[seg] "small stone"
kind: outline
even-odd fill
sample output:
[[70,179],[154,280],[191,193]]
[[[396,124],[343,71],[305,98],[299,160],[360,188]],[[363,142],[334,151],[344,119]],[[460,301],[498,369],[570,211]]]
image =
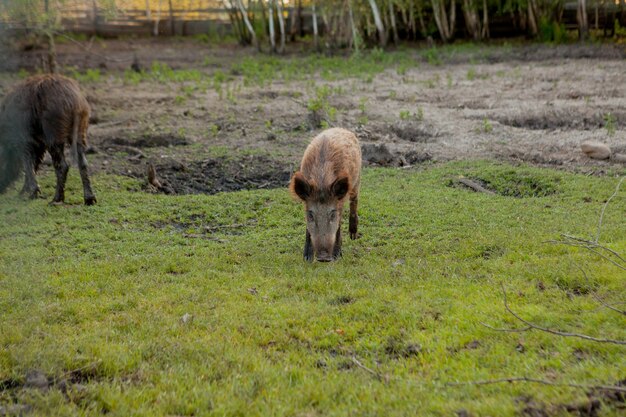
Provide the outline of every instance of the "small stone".
[[47,377],[42,371],[38,370],[32,370],[27,373],[25,382],[23,387],[29,388],[33,388],[43,390],[47,389],[49,386],[49,382]]
[[476,349],[481,346],[481,343],[477,340],[473,340],[465,345],[465,348],[468,349]]
[[396,260],[392,263],[393,268],[394,267],[397,267],[405,264],[405,260],[401,258]]
[[185,313],[181,318],[181,322],[184,324],[186,324],[192,321],[193,320],[193,316],[191,314],[187,313]]
[[602,143],[594,141],[589,141],[581,143],[581,150],[589,157],[593,159],[603,160],[611,158],[611,152],[610,148],[606,145]]

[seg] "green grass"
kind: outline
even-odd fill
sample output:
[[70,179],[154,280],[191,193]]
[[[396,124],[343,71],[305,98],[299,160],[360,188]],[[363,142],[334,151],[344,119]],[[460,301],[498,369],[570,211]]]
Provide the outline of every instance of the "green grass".
[[[92,179],[100,202],[96,207],[82,207],[78,175],[71,169],[66,206],[50,207],[45,200],[23,201],[12,191],[0,199],[0,381],[22,383],[30,370],[39,369],[51,378],[63,379],[69,371],[86,366],[81,383],[64,395],[56,385],[46,391],[19,387],[0,390],[0,404],[31,404],[35,415],[300,415],[451,415],[463,408],[474,415],[513,416],[525,406],[519,399],[527,396],[539,404],[566,404],[586,400],[585,390],[524,384],[448,387],[444,383],[524,375],[559,382],[614,384],[625,377],[626,361],[623,347],[549,335],[541,332],[499,333],[480,325],[481,321],[497,327],[521,327],[503,309],[499,285],[504,282],[512,308],[530,320],[550,328],[626,340],[624,317],[600,307],[589,292],[593,288],[609,302],[624,301],[624,272],[582,249],[541,243],[565,233],[587,238],[593,237],[601,205],[614,189],[617,179],[487,163],[455,163],[419,170],[365,169],[360,202],[360,240],[344,242],[344,258],[333,264],[307,264],[300,259],[305,230],[301,206],[291,200],[285,189],[188,196],[152,195],[137,191],[142,184],[123,177],[100,175]],[[617,252],[626,253],[625,189],[611,201],[605,214],[602,241]],[[481,179],[501,193],[525,197],[481,194],[450,186],[459,175]],[[45,196],[52,196],[54,175],[50,171],[39,177]],[[617,416],[621,412],[615,404],[604,404],[600,415]],[[382,381],[352,363],[352,357],[384,376]],[[589,271],[590,283],[583,280],[577,264]]]

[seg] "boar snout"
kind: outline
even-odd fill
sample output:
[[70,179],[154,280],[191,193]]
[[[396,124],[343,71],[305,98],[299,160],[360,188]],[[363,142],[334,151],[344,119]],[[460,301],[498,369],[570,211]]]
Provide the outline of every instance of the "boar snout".
[[325,251],[320,251],[316,256],[317,261],[322,262],[329,262],[333,261],[333,258],[329,252],[324,250]]

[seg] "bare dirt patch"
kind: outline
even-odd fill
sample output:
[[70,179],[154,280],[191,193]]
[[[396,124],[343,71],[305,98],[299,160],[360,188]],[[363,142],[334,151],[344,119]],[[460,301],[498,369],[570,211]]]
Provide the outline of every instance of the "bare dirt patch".
[[183,163],[176,161],[169,161],[158,163],[155,167],[159,178],[176,194],[196,194],[200,193],[211,194],[228,191],[236,191],[248,189],[256,189],[286,187],[292,174],[292,166],[284,162],[260,155],[251,155],[238,158],[211,158],[200,161],[194,161],[187,163]]
[[[254,50],[231,47],[212,47],[193,41],[171,41],[142,39],[130,41],[104,41],[94,44],[94,51],[116,59],[103,65],[99,56],[87,56],[73,43],[59,45],[59,62],[80,71],[99,67],[102,76],[96,81],[81,82],[92,104],[94,116],[89,136],[96,153],[89,156],[92,170],[132,176],[145,181],[147,160],[153,163],[160,178],[168,184],[172,193],[205,193],[286,186],[290,173],[297,168],[306,144],[327,125],[344,127],[355,131],[363,146],[364,163],[377,166],[407,167],[429,162],[469,159],[495,159],[590,173],[614,172],[625,167],[621,161],[589,159],[579,150],[582,141],[600,141],[616,152],[626,147],[626,84],[618,82],[626,71],[623,47],[567,45],[549,47],[538,45],[487,48],[468,52],[440,52],[441,63],[433,66],[420,54],[400,72],[395,66],[371,76],[328,77],[318,73],[303,78],[282,76],[278,72],[259,83],[255,78],[261,73],[249,62],[265,58]],[[138,56],[145,71],[143,79],[133,82],[124,72],[134,54]],[[39,52],[23,51],[11,61],[18,67],[30,68]],[[151,65],[154,60],[168,65],[175,75],[165,80]],[[18,78],[0,77],[0,92],[8,88]],[[527,184],[531,196],[547,191]],[[527,191],[508,191],[502,195],[528,196]],[[303,60],[299,54],[292,54],[278,60]],[[309,108],[311,102],[316,102],[316,112]],[[254,58],[242,65],[243,58]]]

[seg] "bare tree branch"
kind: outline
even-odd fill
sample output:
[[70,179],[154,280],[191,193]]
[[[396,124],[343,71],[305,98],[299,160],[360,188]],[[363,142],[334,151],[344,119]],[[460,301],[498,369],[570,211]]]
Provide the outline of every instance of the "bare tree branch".
[[[607,303],[594,292],[596,291],[592,291],[591,293],[594,298],[603,306],[620,314],[625,315],[626,315],[626,311],[622,310],[619,309]],[[583,275],[587,283],[590,285],[590,281],[588,276],[585,270],[581,267],[577,265],[578,269],[579,268]]]
[[517,319],[531,328],[555,335],[566,337],[574,337],[596,342],[603,343],[608,343],[622,345],[626,345],[626,341],[620,340],[611,339],[597,338],[582,334],[557,331],[539,326],[522,318],[509,307],[507,300],[506,292],[503,283],[501,283],[503,298],[504,305],[507,311]]

